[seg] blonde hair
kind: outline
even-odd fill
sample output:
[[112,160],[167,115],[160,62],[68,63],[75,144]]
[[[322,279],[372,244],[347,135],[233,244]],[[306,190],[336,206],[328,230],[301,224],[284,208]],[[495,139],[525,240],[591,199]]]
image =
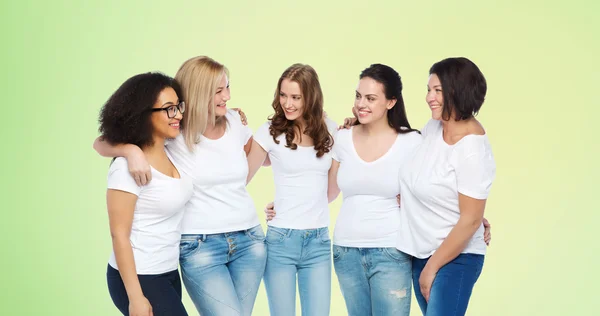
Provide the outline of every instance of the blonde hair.
[[228,76],[228,71],[225,66],[206,56],[198,56],[187,60],[182,65],[177,72],[175,79],[181,88],[182,99],[186,102],[186,111],[182,121],[182,134],[186,144],[190,151],[193,151],[195,145],[199,143],[200,137],[206,130],[208,124],[214,125],[216,119],[214,114],[215,110],[214,97],[219,84],[222,79],[223,75]]

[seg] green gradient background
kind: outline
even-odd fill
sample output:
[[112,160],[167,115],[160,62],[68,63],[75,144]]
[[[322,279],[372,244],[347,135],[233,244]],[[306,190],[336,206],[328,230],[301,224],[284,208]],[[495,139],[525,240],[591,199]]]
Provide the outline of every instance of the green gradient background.
[[[434,62],[449,56],[466,55],[480,66],[488,81],[489,93],[479,117],[489,133],[497,162],[497,178],[485,212],[493,226],[493,239],[483,272],[471,300],[468,315],[589,315],[600,308],[597,231],[600,210],[596,202],[599,154],[596,124],[600,112],[597,92],[600,72],[600,23],[597,16],[600,8],[596,1],[521,1],[509,4],[478,1],[427,1],[420,4],[396,1],[304,1],[152,2],[138,1],[4,2],[0,6],[3,121],[0,128],[5,138],[2,153],[2,270],[0,315],[118,315],[106,290],[105,270],[111,247],[104,197],[109,160],[98,156],[91,148],[97,133],[97,114],[103,102],[126,78],[143,71],[158,70],[174,75],[182,61],[204,53],[226,64],[231,72],[232,94],[231,107],[243,107],[254,130],[265,121],[278,77],[285,68],[295,62],[310,63],[320,74],[328,114],[340,123],[349,113],[359,72],[373,62],[385,63],[400,71],[405,87],[405,100],[411,123],[420,129],[430,116],[424,101],[428,67]],[[273,198],[272,170],[262,169],[249,187],[262,220],[262,206]],[[332,315],[347,314],[335,275],[333,276]],[[261,287],[253,315],[269,315],[265,291]],[[341,203],[340,198],[331,205],[333,224]],[[196,313],[187,295],[184,301],[191,315]],[[421,315],[414,299],[412,315]]]

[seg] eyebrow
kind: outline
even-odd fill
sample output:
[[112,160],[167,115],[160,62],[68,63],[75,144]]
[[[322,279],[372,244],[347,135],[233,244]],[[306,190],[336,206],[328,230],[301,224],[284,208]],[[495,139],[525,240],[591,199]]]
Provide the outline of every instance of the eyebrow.
[[[296,96],[300,97],[303,95],[299,94],[291,94],[289,95],[294,97]],[[287,95],[285,92],[281,91],[278,93],[282,94]]]
[[175,105],[180,102],[179,101],[178,99],[177,102],[178,103],[174,103],[170,101],[167,102],[162,105],[163,108],[168,105],[171,106],[171,105]]

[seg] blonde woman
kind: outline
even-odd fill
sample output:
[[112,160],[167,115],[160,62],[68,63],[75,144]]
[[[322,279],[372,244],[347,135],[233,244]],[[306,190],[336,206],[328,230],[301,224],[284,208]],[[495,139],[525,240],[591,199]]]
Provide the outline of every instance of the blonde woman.
[[[234,110],[228,110],[226,105],[230,98],[228,71],[223,65],[205,55],[187,60],[180,68],[175,77],[181,87],[183,99],[189,107],[182,119],[182,135],[166,143],[166,148],[172,157],[193,180],[194,190],[191,200],[187,203],[183,220],[180,248],[180,263],[184,284],[200,315],[251,315],[258,289],[264,272],[266,261],[265,235],[261,227],[251,198],[246,189],[248,170],[247,156],[252,143],[252,131],[241,122],[240,115]],[[139,180],[143,180],[146,162],[138,147],[129,145],[112,146],[98,141],[95,147],[102,156],[123,156],[127,158],[130,169]]]

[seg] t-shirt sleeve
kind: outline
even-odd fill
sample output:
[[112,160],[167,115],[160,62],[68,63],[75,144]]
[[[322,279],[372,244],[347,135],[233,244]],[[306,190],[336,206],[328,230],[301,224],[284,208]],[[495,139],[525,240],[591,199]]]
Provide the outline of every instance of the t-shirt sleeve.
[[342,130],[337,132],[334,138],[334,144],[332,148],[332,158],[337,161],[341,163],[342,153],[342,144],[341,144],[343,136],[350,130]]
[[338,126],[335,121],[332,120],[328,118],[325,119],[325,120],[328,131],[332,136],[335,139],[338,130]]
[[229,124],[236,129],[239,133],[240,140],[242,143],[242,145],[246,145],[248,141],[252,136],[252,131],[249,126],[243,124],[241,120],[241,118],[238,112],[234,110],[230,109],[229,111],[228,109],[228,116]]
[[272,135],[270,135],[270,122],[266,122],[266,123],[259,127],[255,133],[254,135],[254,139],[266,152],[270,152],[272,148],[271,148],[274,143]]
[[495,178],[496,167],[492,152],[490,147],[484,139],[478,137],[478,139],[473,138],[468,140],[461,144],[463,148],[455,150],[455,168],[458,192],[464,195],[477,199],[487,199],[493,182]]
[[129,172],[126,158],[121,157],[117,157],[112,163],[109,169],[107,180],[108,183],[107,188],[112,189],[128,192],[139,196],[141,191],[141,187],[137,185],[135,181]]

